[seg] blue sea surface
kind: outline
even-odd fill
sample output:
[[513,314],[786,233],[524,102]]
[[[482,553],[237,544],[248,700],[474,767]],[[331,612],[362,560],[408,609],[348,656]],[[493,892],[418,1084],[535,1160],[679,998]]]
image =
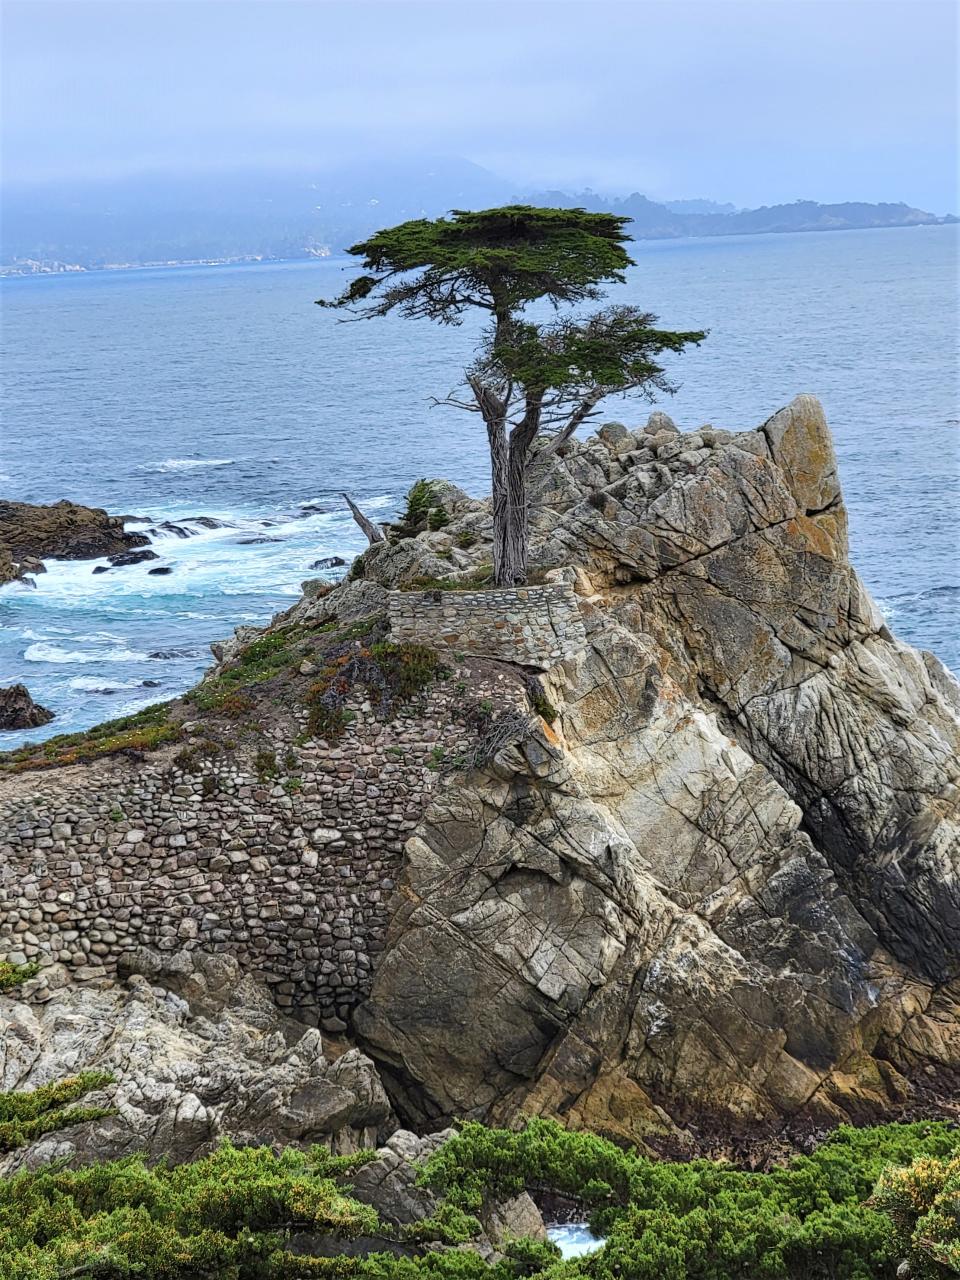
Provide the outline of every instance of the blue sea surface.
[[[51,562],[34,589],[13,585],[0,592],[0,684],[21,680],[58,718],[38,731],[2,734],[4,747],[91,725],[185,690],[210,662],[209,643],[292,604],[317,558],[354,555],[364,545],[339,496],[346,489],[375,517],[387,518],[419,476],[445,476],[478,493],[488,490],[486,443],[475,418],[429,402],[453,389],[476,341],[477,325],[448,328],[396,318],[348,324],[312,303],[343,288],[353,264],[333,259],[307,263],[151,270],[15,279],[2,282],[4,407],[0,494],[35,503],[67,498],[126,514],[175,521],[209,515],[228,524],[184,539],[171,532],[153,543],[162,559],[94,575],[95,562]],[[851,521],[851,557],[900,637],[934,652],[960,672],[960,573],[957,536],[960,469],[956,350],[958,226],[636,243],[629,281],[610,296],[654,310],[670,328],[709,328],[709,339],[670,364],[680,391],[662,405],[685,430],[707,423],[734,430],[755,427],[802,390],[820,396],[833,429]],[[636,401],[609,404],[607,418],[643,423],[651,406]],[[157,564],[173,569],[166,577],[147,574]]]

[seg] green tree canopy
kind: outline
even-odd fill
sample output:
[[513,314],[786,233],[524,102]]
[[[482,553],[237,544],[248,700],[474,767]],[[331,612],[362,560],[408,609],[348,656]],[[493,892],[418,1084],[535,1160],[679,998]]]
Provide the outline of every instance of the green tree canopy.
[[626,267],[634,265],[625,248],[627,219],[614,214],[516,205],[476,212],[454,210],[448,218],[413,220],[379,232],[348,250],[363,261],[363,271],[339,297],[319,305],[349,309],[357,318],[383,316],[394,310],[406,316],[458,325],[470,308],[486,312],[491,321],[476,361],[465,373],[471,400],[450,396],[444,401],[480,414],[486,427],[492,464],[494,579],[499,587],[526,582],[529,508],[526,475],[539,450],[538,437],[551,434],[550,450],[560,447],[610,394],[640,391],[647,396],[673,390],[657,357],[703,340],[705,331],[676,332],[655,328],[655,316],[634,306],[612,306],[587,317],[565,317],[551,324],[536,323],[525,313],[530,304],[573,305],[603,297],[602,285],[624,283]]
[[556,305],[600,298],[599,282],[621,283],[632,261],[623,246],[627,217],[576,209],[552,209],[518,205],[476,212],[454,210],[448,218],[412,220],[378,232],[347,251],[363,259],[364,274],[354,279],[345,292],[332,301],[320,300],[318,306],[355,307],[366,303],[362,314],[381,316],[396,308],[406,316],[423,316],[445,323],[459,323],[465,311],[476,306],[505,319],[511,312],[542,298]]

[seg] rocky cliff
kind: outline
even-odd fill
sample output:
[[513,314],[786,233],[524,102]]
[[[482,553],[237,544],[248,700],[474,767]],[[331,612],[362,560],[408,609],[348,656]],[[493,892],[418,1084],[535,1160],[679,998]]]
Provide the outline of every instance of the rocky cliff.
[[[535,478],[534,551],[539,586],[496,601],[497,619],[477,621],[477,591],[489,553],[490,509],[447,485],[433,488],[445,527],[371,548],[339,587],[317,584],[266,633],[222,646],[219,666],[189,700],[169,710],[150,758],[68,756],[71,768],[29,772],[59,757],[19,759],[5,787],[7,886],[25,959],[52,946],[58,959],[111,973],[137,943],[233,953],[308,1021],[311,974],[320,974],[328,1007],[376,1062],[400,1117],[423,1132],[463,1115],[503,1122],[534,1112],[631,1140],[673,1133],[695,1117],[735,1129],[864,1117],[955,1094],[960,1075],[960,686],[934,657],[893,638],[848,561],[845,513],[828,429],[817,401],[802,396],[756,431],[681,433],[660,413],[636,433],[613,425],[543,461]],[[441,654],[424,688],[392,701],[383,663],[407,671],[420,645]],[[82,900],[96,934],[93,955],[69,929]],[[384,618],[402,622],[402,646],[384,648]],[[414,593],[426,592],[420,633]],[[350,986],[337,985],[340,955]],[[286,764],[286,746],[307,763]]]
[[[583,651],[546,671],[546,690],[559,715],[500,752],[493,768],[466,775],[438,794],[407,847],[403,899],[357,1028],[382,1061],[398,1100],[421,1122],[468,1113],[507,1122],[521,1110],[564,1115],[570,1122],[636,1138],[670,1120],[705,1111],[747,1123],[803,1115],[837,1119],[885,1108],[921,1083],[948,1089],[960,1064],[958,1008],[960,688],[933,655],[916,653],[893,639],[847,559],[846,520],[830,436],[818,402],[802,396],[755,432],[680,434],[658,414],[640,434],[610,427],[542,473],[537,496],[535,557],[542,571],[574,583],[587,633]],[[457,521],[427,543],[458,542]]]

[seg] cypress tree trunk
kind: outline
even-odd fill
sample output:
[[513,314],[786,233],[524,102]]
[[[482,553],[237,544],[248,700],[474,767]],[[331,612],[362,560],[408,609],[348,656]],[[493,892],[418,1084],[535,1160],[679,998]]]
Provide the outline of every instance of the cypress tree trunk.
[[491,458],[493,533],[493,564],[494,582],[496,586],[513,586],[511,562],[511,505],[509,452],[504,423],[501,418],[496,423],[488,422],[487,427]]
[[[528,393],[524,416],[510,433],[502,468],[504,475],[503,513],[502,528],[498,521],[498,501],[495,487],[494,494],[494,568],[496,585],[510,587],[526,584],[528,573],[529,505],[527,489],[527,474],[530,458],[530,449],[539,431],[542,394]],[[495,461],[494,472],[500,469]]]

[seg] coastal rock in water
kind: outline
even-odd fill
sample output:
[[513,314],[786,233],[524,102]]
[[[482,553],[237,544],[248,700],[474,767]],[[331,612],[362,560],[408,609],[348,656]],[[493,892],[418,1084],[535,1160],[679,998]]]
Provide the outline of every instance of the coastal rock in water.
[[317,560],[308,567],[312,570],[325,569],[345,566],[346,562],[341,556],[328,556]]
[[142,533],[124,532],[124,517],[109,516],[103,509],[87,507],[64,500],[51,505],[38,505],[0,500],[0,583],[11,580],[24,570],[24,562],[33,559],[55,559],[78,560],[117,555],[147,544],[150,540]]
[[124,980],[71,984],[57,966],[26,986],[21,998],[0,997],[0,1090],[32,1088],[90,1068],[112,1072],[116,1082],[91,1095],[90,1104],[115,1108],[112,1115],[51,1134],[0,1160],[2,1174],[60,1159],[76,1163],[109,1159],[143,1150],[149,1159],[187,1160],[210,1151],[223,1136],[240,1143],[317,1141],[341,1153],[376,1145],[379,1132],[389,1131],[389,1105],[372,1063],[354,1048],[332,1062],[325,1057],[320,1033],[282,1018],[262,987],[239,972],[236,962],[224,956],[138,952],[131,955]]
[[50,722],[54,717],[54,713],[35,703],[27,688],[20,683],[4,688],[0,688],[0,730],[20,730],[38,727]]
[[110,564],[115,567],[124,567],[134,565],[159,558],[157,552],[147,549],[124,552],[110,557]]

